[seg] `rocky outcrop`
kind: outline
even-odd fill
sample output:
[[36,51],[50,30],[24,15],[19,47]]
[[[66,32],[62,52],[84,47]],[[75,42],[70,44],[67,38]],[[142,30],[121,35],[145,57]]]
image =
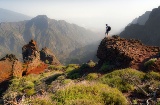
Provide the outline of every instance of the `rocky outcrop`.
[[34,73],[39,73],[44,71],[44,69],[48,66],[44,64],[40,59],[40,51],[39,53],[38,48],[36,42],[37,41],[32,40],[29,42],[29,44],[23,46],[22,49],[22,53],[24,62],[25,72],[24,71],[23,75]]
[[26,62],[30,62],[36,59],[39,59],[40,61],[39,57],[40,59],[39,55],[40,56],[38,51],[38,47],[37,46],[36,41],[32,40],[29,42],[29,44],[23,46],[22,49],[23,60],[26,64]]
[[1,59],[0,60],[0,83],[9,79],[13,77],[22,77],[23,70],[22,65],[22,63],[18,61],[18,59],[14,56],[16,55],[9,54],[11,55],[7,55]]
[[[8,80],[13,77],[22,77],[24,75],[33,74],[31,73],[38,74],[42,72],[47,68],[47,64],[44,63],[44,61],[48,61],[50,63],[48,64],[58,65],[62,64],[56,59],[56,57],[49,49],[45,48],[44,48],[40,51],[38,51],[38,47],[37,46],[36,41],[32,40],[30,42],[22,47],[22,52],[24,63],[21,63],[13,54],[7,55],[1,59],[0,60],[0,83],[4,82],[4,81]],[[40,55],[41,53],[41,57]]]
[[24,64],[26,68],[24,75],[32,73],[39,73],[43,72],[46,67],[47,69],[47,64],[57,65],[61,65],[61,64],[57,59],[55,55],[47,48],[45,47],[44,49],[43,47],[41,51],[39,51],[37,46],[36,41],[32,40],[29,43],[29,44],[23,46],[22,48],[22,52],[23,56]]
[[48,64],[58,65],[62,65],[61,64],[57,59],[56,57],[52,52],[52,51],[45,47],[46,48],[42,48],[42,50],[40,52],[40,60]]
[[[104,38],[101,42],[98,48],[97,55],[97,56],[100,60],[99,61],[99,65],[103,65],[101,64],[106,63],[109,65],[107,66],[113,66],[109,68],[111,69],[115,69],[128,68],[128,67],[133,68],[139,70],[143,70],[145,69],[144,64],[147,61],[152,58],[156,58],[159,59],[158,56],[159,51],[160,53],[160,49],[159,47],[147,46],[143,44],[138,40],[131,39],[127,40],[128,39],[121,38],[118,36],[114,36],[112,37]],[[159,67],[160,69],[160,66]]]

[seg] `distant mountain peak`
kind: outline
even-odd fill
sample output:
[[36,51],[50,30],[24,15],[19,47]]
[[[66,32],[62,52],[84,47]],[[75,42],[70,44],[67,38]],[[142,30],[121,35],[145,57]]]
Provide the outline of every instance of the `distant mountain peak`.
[[35,17],[35,18],[48,19],[47,15],[39,15]]
[[19,13],[9,10],[1,8],[0,9],[0,22],[17,22],[19,21],[30,20],[31,18],[32,17]]

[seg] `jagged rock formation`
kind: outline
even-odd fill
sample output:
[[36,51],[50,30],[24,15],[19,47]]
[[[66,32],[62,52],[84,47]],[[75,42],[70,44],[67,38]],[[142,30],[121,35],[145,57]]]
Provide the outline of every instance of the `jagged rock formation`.
[[46,46],[44,49],[43,47],[41,51],[40,52],[40,60],[46,63],[56,65],[61,65],[61,64],[57,59],[55,55],[50,51],[52,50],[49,50]]
[[[128,39],[121,38],[118,36],[114,36],[112,37],[104,38],[101,42],[98,48],[97,55],[98,58],[100,59],[99,64],[100,65],[107,62],[112,68],[109,69],[118,69],[131,67],[132,68],[140,70],[144,70],[145,69],[144,64],[147,61],[152,58],[157,58],[160,51],[160,47],[157,47],[147,46],[143,44],[138,40],[131,39],[127,40]],[[160,66],[159,67],[160,69]]]
[[36,43],[37,42],[32,39],[29,43],[29,44],[23,46],[22,49],[23,60],[26,64],[26,62],[30,62],[36,59],[40,60],[39,57],[40,59],[39,51],[38,53],[38,48]]
[[22,48],[22,52],[23,58],[26,68],[24,75],[26,74],[35,73],[39,73],[44,71],[44,69],[48,66],[44,63],[55,65],[61,65],[61,64],[57,59],[55,55],[47,48],[45,47],[44,49],[43,47],[41,51],[38,50],[37,42],[35,40],[31,40],[29,43],[29,44],[23,46]]
[[160,23],[159,25],[160,21],[160,7],[153,9],[150,14],[148,19],[145,23],[145,25],[135,24],[131,24],[131,25],[126,27],[124,31],[120,33],[120,37],[121,37],[129,39],[133,38],[136,39],[141,40],[143,43],[147,45],[160,46],[160,40],[159,42],[160,36]]
[[26,69],[23,75],[29,74],[32,73],[38,73],[43,72],[46,67],[46,66],[40,59],[40,53],[39,53],[36,41],[35,41],[32,39],[29,43],[29,44],[23,46],[22,48],[22,52],[23,58],[25,65]]
[[15,57],[16,56],[11,54],[9,55],[7,54],[6,56],[1,59],[0,60],[0,83],[9,79],[10,79],[10,78],[15,76],[16,77],[22,77],[23,70],[22,65],[22,63],[18,61],[19,60]]

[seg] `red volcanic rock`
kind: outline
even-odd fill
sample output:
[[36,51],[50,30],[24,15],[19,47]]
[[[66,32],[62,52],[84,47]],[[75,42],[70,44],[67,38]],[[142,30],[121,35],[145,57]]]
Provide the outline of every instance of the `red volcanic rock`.
[[[138,40],[132,39],[128,40],[123,38],[121,38],[118,36],[114,36],[112,37],[104,38],[101,42],[98,48],[97,53],[97,57],[100,59],[99,64],[100,65],[107,62],[110,65],[112,65],[113,69],[117,69],[128,68],[128,67],[140,70],[144,70],[145,69],[144,64],[147,61],[152,58],[157,58],[160,51],[160,47],[147,46],[143,44]],[[160,66],[158,67],[159,69],[160,67]]]
[[14,56],[16,55],[9,54],[11,55],[6,55],[5,57],[0,60],[0,83],[9,79],[13,77],[22,77],[23,70],[22,67],[22,63],[18,61],[16,57]]
[[25,71],[23,74],[23,75],[32,74],[30,73],[35,73],[37,74],[43,72],[46,67],[47,67],[40,59],[40,54],[38,50],[38,48],[36,42],[37,41],[31,40],[29,43],[29,44],[23,46],[22,48],[22,52],[25,68],[24,67]]

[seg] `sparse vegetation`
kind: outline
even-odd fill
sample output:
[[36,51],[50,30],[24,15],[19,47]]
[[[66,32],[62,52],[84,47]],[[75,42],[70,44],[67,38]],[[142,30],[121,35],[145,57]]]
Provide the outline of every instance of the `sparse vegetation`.
[[155,61],[156,63],[157,58],[153,58],[149,60],[144,63],[144,66],[148,67],[149,66],[153,65],[154,63]]
[[97,73],[90,73],[84,78],[87,80],[95,80],[99,77]]
[[94,105],[127,105],[127,101],[125,97],[123,96],[121,92],[114,88],[110,88],[109,86],[97,83],[85,83],[85,82],[83,83],[75,84],[68,87],[66,87],[63,89],[58,90],[53,96],[52,99],[58,103],[58,104],[63,105],[72,105],[76,104],[81,105],[83,102],[83,105],[89,105],[91,102]]
[[[3,96],[3,101],[5,101],[5,103],[10,102],[16,102],[17,104],[50,105],[83,105],[91,105],[89,104],[96,105],[126,105],[128,104],[127,100],[122,93],[128,93],[132,92],[138,94],[143,94],[142,90],[136,87],[136,85],[140,85],[145,91],[149,93],[150,91],[148,87],[148,86],[157,87],[160,85],[159,81],[160,79],[160,74],[152,71],[147,73],[142,72],[132,69],[129,68],[120,70],[116,70],[109,73],[100,74],[102,73],[100,72],[92,71],[92,64],[87,63],[80,66],[76,64],[71,64],[67,66],[59,66],[60,69],[55,69],[56,66],[51,65],[50,64],[48,68],[52,71],[39,74],[40,75],[32,74],[28,75],[21,78],[14,78],[9,82],[11,83],[9,87]],[[106,65],[105,63],[100,69],[104,68],[105,71]],[[25,97],[22,102],[22,96]],[[142,87],[141,84],[142,84],[144,85]]]
[[106,72],[112,69],[113,69],[114,65],[110,65],[109,62],[104,62],[100,69],[101,72]]
[[[133,89],[134,85],[131,81],[128,80],[133,78],[134,78],[133,80],[134,80],[134,82],[138,82],[136,81],[139,80],[141,81],[143,79],[144,75],[145,74],[136,70],[131,69],[127,68],[129,69],[117,70],[112,72],[104,75],[105,76],[100,77],[99,81],[103,83],[107,84],[112,87],[118,88],[120,91],[125,92],[132,91],[134,88]],[[134,79],[137,79],[135,81]]]

